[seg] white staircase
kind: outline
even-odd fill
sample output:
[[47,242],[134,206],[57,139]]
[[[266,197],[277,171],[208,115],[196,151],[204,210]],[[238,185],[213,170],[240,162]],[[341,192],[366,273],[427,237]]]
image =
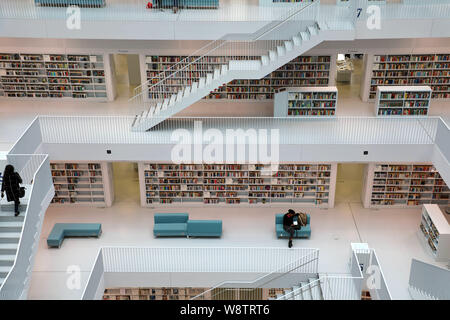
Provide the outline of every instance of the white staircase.
[[14,210],[9,211],[4,211],[0,210],[0,287],[13,266],[17,251],[24,220],[23,211],[20,216],[14,217]]
[[[131,99],[142,110],[136,115],[132,125],[132,131],[147,131],[161,122],[193,104],[224,84],[237,79],[260,79],[324,41],[326,37],[320,34],[329,28],[326,23],[318,23],[319,1],[305,5],[301,4],[291,8],[280,17],[264,26],[246,40],[226,40],[220,39],[212,42],[140,86],[135,89],[135,96]],[[218,57],[222,60],[218,63],[212,60]]]
[[324,300],[322,293],[322,284],[318,277],[314,278],[309,278],[307,281],[301,282],[296,286],[293,286],[292,289],[285,290],[284,294],[277,294],[277,300]]

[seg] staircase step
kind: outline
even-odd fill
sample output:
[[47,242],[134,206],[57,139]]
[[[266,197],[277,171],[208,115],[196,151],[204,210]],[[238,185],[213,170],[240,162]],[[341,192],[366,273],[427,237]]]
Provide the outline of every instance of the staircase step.
[[[5,203],[0,205],[0,211],[7,212],[14,212],[14,203],[12,202],[10,203]],[[20,213],[24,213],[26,212],[27,204],[23,203],[22,202],[19,206],[19,211]]]
[[184,93],[182,94],[186,97],[189,96],[191,91],[191,87],[190,86],[186,86],[184,89]]
[[169,105],[170,100],[171,99],[168,98],[164,99],[162,103],[161,110],[163,110],[167,109],[167,108]]
[[287,51],[292,51],[294,46],[293,42],[291,41],[286,41],[285,40],[284,45]]
[[288,300],[293,300],[293,297],[292,290],[288,289],[286,290],[285,291],[285,299]]
[[300,32],[301,37],[303,41],[308,41],[310,38],[310,34],[309,36],[308,32]]
[[16,253],[18,247],[18,243],[0,243],[0,254],[2,254],[11,255]]
[[322,294],[321,293],[320,284],[318,280],[316,279],[310,278],[309,281],[310,287],[313,300],[323,300]]
[[279,57],[281,57],[285,55],[286,53],[286,48],[283,46],[277,46],[277,53]]
[[181,91],[178,91],[176,98],[176,102],[180,102],[182,100],[183,96],[183,89],[179,90]]
[[261,61],[262,65],[268,65],[270,62],[269,56],[268,55],[265,55],[261,56]]
[[0,277],[2,278],[6,278],[6,277],[11,269],[11,266],[0,266]]
[[197,82],[193,82],[192,85],[191,92],[193,93],[197,91],[199,83]]
[[16,255],[0,255],[0,266],[12,266],[14,264],[15,256]]
[[269,57],[271,61],[273,61],[277,60],[278,57],[276,52],[272,50],[270,50],[269,53]]
[[24,215],[20,215],[16,217],[13,212],[4,212],[0,211],[0,223],[5,222],[9,222],[9,221],[13,222],[18,221],[23,221],[24,219]]
[[0,277],[0,287],[2,285],[5,280],[5,278]]
[[23,224],[23,222],[19,221],[17,222],[0,222],[0,232],[21,232]]
[[227,74],[228,70],[228,66],[226,65],[222,65],[221,70],[221,72],[222,76]]
[[172,96],[170,98],[168,106],[170,106],[174,105],[177,97],[177,94],[172,94]]
[[318,34],[317,29],[315,26],[308,26],[308,28],[307,28],[311,35],[316,35]]
[[216,80],[220,77],[220,69],[217,68],[214,70],[214,74],[213,79]]
[[293,286],[294,296],[294,300],[303,300],[302,291],[301,293],[300,286]]
[[204,77],[201,77],[199,80],[198,88],[201,89],[205,86],[206,80]]
[[296,35],[298,36],[294,36],[292,39],[293,44],[296,46],[301,46],[302,42],[302,39],[300,35]]
[[213,75],[212,73],[208,73],[206,76],[206,84],[211,84],[213,79]]
[[312,300],[312,297],[308,282],[301,282],[302,292],[304,300]]
[[20,232],[0,232],[0,243],[18,243],[20,238]]

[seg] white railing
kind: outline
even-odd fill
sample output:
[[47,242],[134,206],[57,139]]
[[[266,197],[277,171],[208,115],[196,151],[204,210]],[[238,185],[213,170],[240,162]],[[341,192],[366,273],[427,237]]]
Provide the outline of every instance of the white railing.
[[54,195],[54,189],[50,169],[49,160],[47,155],[15,155],[7,154],[8,163],[13,164],[23,176],[23,180],[31,184],[31,189],[30,196],[25,214],[25,217],[13,267],[0,288],[0,300],[9,300],[26,299],[31,277],[34,260],[39,244],[40,235],[45,212],[50,202]]
[[[260,286],[264,285],[264,280],[271,281],[282,274],[274,274],[272,270],[283,270],[287,272],[290,266],[291,274],[316,273],[318,266],[318,250],[306,248],[287,249],[283,248],[228,248],[224,247],[204,248],[152,248],[130,247],[102,247],[96,259],[83,294],[82,299],[87,300],[96,299],[102,286],[103,273],[225,273],[233,273],[266,274],[261,277],[251,281],[243,281],[239,283],[243,285],[258,280],[257,284]],[[267,274],[274,275],[273,279],[268,279]]]
[[[164,103],[166,99],[172,98],[176,94],[183,92],[186,87],[197,87],[202,80],[206,80],[209,75],[212,79],[215,73],[219,74],[223,73],[223,68],[231,69],[230,61],[240,61],[252,66],[251,61],[260,60],[262,55],[269,55],[270,50],[277,51],[277,46],[284,46],[284,41],[289,40],[301,31],[305,31],[308,25],[312,25],[318,20],[320,1],[309,3],[298,3],[267,23],[267,24],[251,35],[244,36],[240,34],[237,39],[244,40],[228,40],[234,36],[229,35],[209,43],[195,52],[134,89],[134,96],[129,100],[143,111]],[[239,65],[245,68],[244,64]]]
[[102,248],[100,248],[92,268],[85,288],[82,295],[82,300],[99,300],[100,297],[98,296],[100,292],[103,293],[104,291],[104,268]]
[[281,248],[228,248],[224,247],[204,248],[152,248],[130,247],[104,247],[102,250],[103,254],[104,268],[104,272],[251,272],[268,273],[279,268],[299,259],[308,254],[317,249],[296,248],[292,250]]
[[[216,285],[191,299],[192,300],[213,300],[217,298],[222,298],[229,290],[233,290],[233,288],[240,288],[238,289],[248,288],[255,289],[271,287],[276,287],[275,283],[293,274],[317,274],[318,268],[319,250],[315,249],[312,252],[269,273],[249,281],[233,281],[231,280],[222,282]],[[294,279],[289,279],[295,284]],[[250,300],[251,296],[249,296],[247,300]]]
[[[450,300],[450,271],[412,258],[409,281],[409,286],[410,290],[415,290],[421,296],[420,299],[446,300]],[[416,294],[416,299],[418,298]]]
[[205,117],[189,118],[172,118],[159,124],[157,129],[149,132],[134,132],[129,129],[134,117],[88,116],[84,117],[40,116],[39,120],[43,143],[86,144],[175,144],[171,139],[172,132],[178,129],[185,129],[192,133],[195,121],[200,121],[204,130],[211,128],[221,130],[225,136],[226,129],[256,129],[279,129],[280,137],[280,144],[393,144],[433,144],[435,137],[439,117],[430,117],[418,119],[405,118],[359,117],[331,117],[327,118],[307,117],[274,118],[270,117],[259,118],[255,117],[241,118],[224,117],[218,118]]

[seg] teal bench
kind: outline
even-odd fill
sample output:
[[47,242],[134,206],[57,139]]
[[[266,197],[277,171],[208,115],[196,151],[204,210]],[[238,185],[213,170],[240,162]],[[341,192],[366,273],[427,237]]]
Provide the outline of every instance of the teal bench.
[[35,0],[35,5],[46,6],[65,6],[76,5],[82,7],[103,7],[106,5],[105,0]]
[[100,223],[56,223],[53,228],[47,239],[47,243],[49,247],[60,247],[65,237],[100,237],[102,231]]
[[[284,230],[283,225],[283,218],[284,214],[276,214],[275,217],[275,223],[276,233],[278,238],[287,238],[289,237],[289,233]],[[307,213],[307,224],[306,226],[302,226],[300,230],[296,230],[294,234],[295,239],[296,238],[310,238],[311,234],[310,217],[309,213],[308,215]]]
[[175,236],[184,237],[220,237],[222,233],[222,220],[189,220],[189,215],[186,213],[156,213],[154,216],[154,225],[153,232],[155,237],[177,237]]

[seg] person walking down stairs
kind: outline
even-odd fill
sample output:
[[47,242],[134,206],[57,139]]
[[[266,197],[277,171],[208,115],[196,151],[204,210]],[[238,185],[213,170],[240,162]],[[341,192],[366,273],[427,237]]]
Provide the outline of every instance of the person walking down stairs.
[[20,214],[19,209],[20,201],[20,197],[23,197],[24,190],[23,186],[21,189],[20,185],[23,181],[19,174],[15,171],[13,165],[7,165],[4,170],[3,179],[1,190],[1,196],[2,200],[6,191],[6,197],[8,202],[14,201],[15,216],[18,216]]

